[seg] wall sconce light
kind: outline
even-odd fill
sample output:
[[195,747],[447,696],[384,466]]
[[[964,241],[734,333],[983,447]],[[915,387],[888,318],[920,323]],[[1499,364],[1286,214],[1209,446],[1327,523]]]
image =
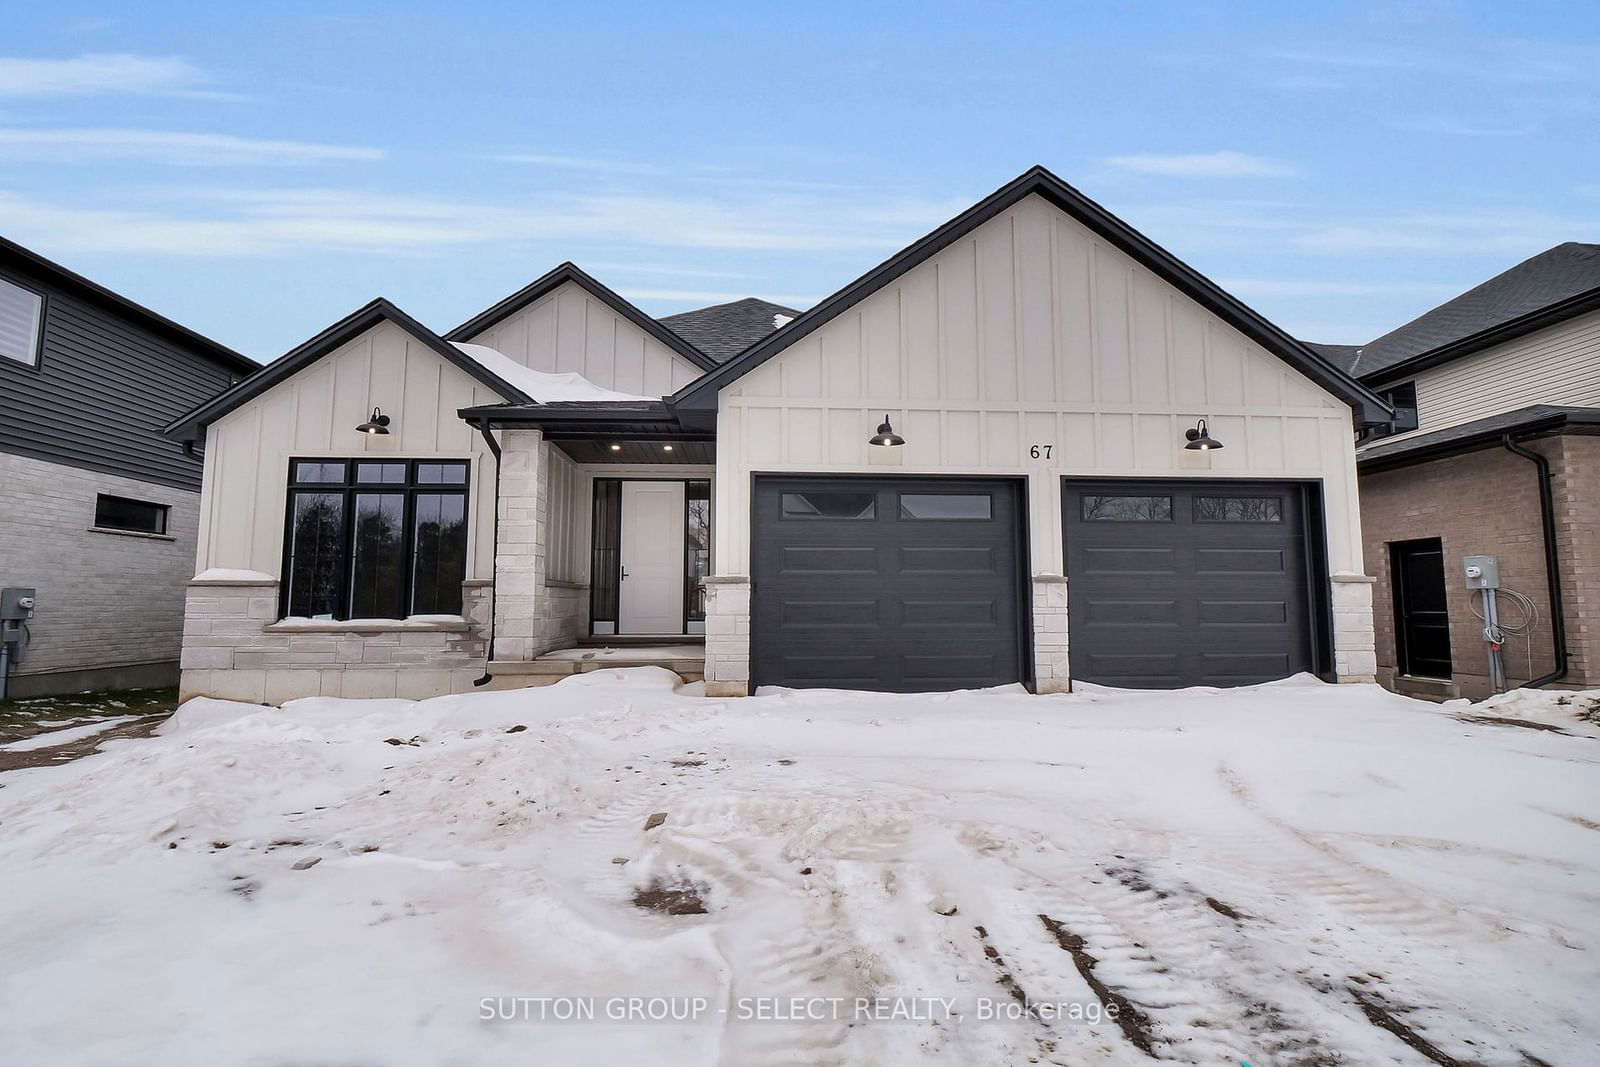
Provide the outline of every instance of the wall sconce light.
[[388,428],[391,422],[390,417],[382,413],[380,408],[375,406],[370,419],[356,427],[356,431],[371,435],[388,435],[390,432]]
[[905,442],[903,438],[894,432],[887,414],[885,414],[884,420],[879,426],[875,435],[869,438],[869,445],[891,447],[902,446]]
[[1195,427],[1188,429],[1185,433],[1188,443],[1184,446],[1186,450],[1208,451],[1224,448],[1223,444],[1210,436],[1205,418],[1200,418]]

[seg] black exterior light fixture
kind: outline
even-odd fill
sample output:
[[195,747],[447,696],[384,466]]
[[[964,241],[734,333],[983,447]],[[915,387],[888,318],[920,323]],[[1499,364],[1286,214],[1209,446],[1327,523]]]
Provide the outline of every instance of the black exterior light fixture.
[[359,432],[371,435],[388,435],[390,432],[388,428],[391,422],[390,417],[382,413],[380,408],[375,406],[369,420],[355,428]]
[[1185,434],[1188,443],[1184,446],[1186,450],[1207,451],[1224,448],[1223,444],[1209,435],[1206,418],[1200,418],[1195,427],[1188,429]]
[[904,445],[905,441],[902,437],[894,432],[887,414],[885,414],[884,420],[879,426],[875,435],[870,438],[868,444],[876,446],[895,447]]

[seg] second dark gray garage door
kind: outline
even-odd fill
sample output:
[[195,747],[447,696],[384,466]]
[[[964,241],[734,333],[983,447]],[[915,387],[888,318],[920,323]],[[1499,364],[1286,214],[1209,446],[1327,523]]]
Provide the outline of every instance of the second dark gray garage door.
[[1024,679],[1024,637],[1021,624],[1021,499],[1016,483],[1002,480],[812,478],[762,477],[756,480],[752,556],[752,682],[757,684],[912,692],[990,686]]
[[1295,484],[1242,481],[1140,481],[1122,483],[1067,482],[1062,493],[1068,581],[1070,662],[1074,679],[1122,687],[1170,688],[1194,685],[1230,686],[1257,683],[1315,669],[1304,488]]

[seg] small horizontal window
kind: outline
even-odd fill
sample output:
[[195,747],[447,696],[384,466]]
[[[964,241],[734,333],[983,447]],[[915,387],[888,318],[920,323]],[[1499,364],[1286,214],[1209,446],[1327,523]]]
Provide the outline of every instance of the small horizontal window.
[[94,525],[99,528],[151,534],[166,534],[169,508],[165,505],[106,495],[97,495]]
[[1170,521],[1172,517],[1172,498],[1167,496],[1093,495],[1084,495],[1081,499],[1081,516],[1084,521]]
[[406,484],[407,464],[403,462],[393,463],[360,462],[356,463],[356,482],[363,484]]
[[920,494],[902,493],[899,498],[901,518],[919,520],[988,520],[992,518],[992,497],[988,494]]
[[44,298],[41,294],[0,278],[0,357],[32,366],[37,364],[43,313]]
[[342,461],[296,461],[293,479],[298,484],[343,484],[346,477],[346,463]]
[[1277,523],[1282,521],[1282,503],[1280,497],[1230,496],[1196,496],[1194,500],[1194,517],[1196,521],[1211,522],[1252,522]]
[[847,491],[814,491],[810,492],[786,492],[781,495],[781,512],[784,519],[868,520],[876,518],[876,493]]
[[467,475],[467,465],[463,463],[436,463],[418,462],[416,481],[420,484],[465,484]]

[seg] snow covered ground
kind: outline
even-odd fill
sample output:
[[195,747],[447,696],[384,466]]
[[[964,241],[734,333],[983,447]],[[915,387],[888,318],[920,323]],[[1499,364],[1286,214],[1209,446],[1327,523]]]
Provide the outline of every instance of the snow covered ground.
[[[1600,741],[1584,734],[1462,720],[1468,709],[1412,702],[1371,687],[1284,684],[1237,691],[1035,697],[1008,690],[925,696],[782,692],[744,700],[708,700],[656,668],[577,675],[549,688],[410,701],[305,700],[277,709],[195,700],[154,738],[114,742],[74,764],[0,775],[0,1050],[14,1064],[965,1064],[1189,1062],[1207,1064],[1600,1063]],[[1574,721],[1586,705],[1519,696],[1509,719]],[[663,1010],[691,1018],[657,1022],[607,1017]]]

